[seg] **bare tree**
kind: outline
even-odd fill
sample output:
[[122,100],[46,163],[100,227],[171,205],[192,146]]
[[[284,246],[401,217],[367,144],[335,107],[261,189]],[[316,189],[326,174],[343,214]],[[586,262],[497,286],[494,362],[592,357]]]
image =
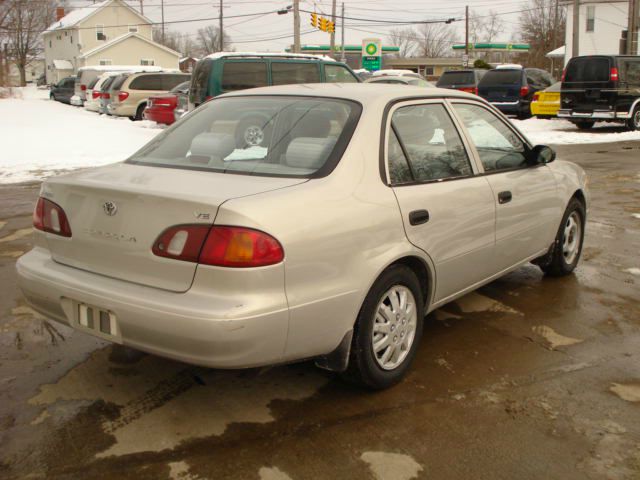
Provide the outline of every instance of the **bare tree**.
[[450,25],[441,23],[430,23],[419,26],[414,32],[414,39],[415,49],[414,53],[419,56],[434,58],[447,56],[451,55],[452,46],[454,42],[454,31]]
[[[219,29],[212,25],[202,28],[197,31],[196,41],[201,55],[206,55],[220,51]],[[226,51],[230,50],[232,44],[231,39],[225,32],[223,39],[224,50]]]
[[4,48],[6,35],[5,29],[9,12],[9,6],[7,2],[3,0],[0,0],[0,86],[5,85],[7,79],[9,66],[8,63],[8,59]]
[[470,41],[474,43],[483,42],[491,43],[496,40],[499,35],[504,32],[505,28],[504,21],[500,18],[499,13],[493,10],[489,10],[486,14],[475,11],[470,11],[469,23]]
[[550,60],[546,58],[546,54],[555,48],[554,41],[554,34],[556,39],[563,39],[565,35],[566,21],[566,14],[564,9],[558,9],[558,14],[556,18],[555,0],[531,0],[530,5],[532,8],[522,12],[520,18],[520,29],[523,40],[530,44],[530,49],[527,62],[529,66],[543,68],[548,67]]
[[182,52],[182,34],[179,32],[173,30],[165,29],[164,37],[163,39],[162,28],[159,26],[154,26],[152,30],[152,38],[155,42],[165,46],[173,50],[178,52]]
[[406,27],[408,28],[395,28],[390,30],[387,37],[390,44],[399,47],[398,57],[402,58],[411,56],[415,48],[415,33],[412,28]]
[[42,51],[42,43],[41,34],[54,20],[55,5],[54,0],[4,0],[8,6],[8,11],[3,29],[8,45],[8,50],[11,60],[15,62],[19,72],[21,86],[26,86],[26,69],[30,64]]

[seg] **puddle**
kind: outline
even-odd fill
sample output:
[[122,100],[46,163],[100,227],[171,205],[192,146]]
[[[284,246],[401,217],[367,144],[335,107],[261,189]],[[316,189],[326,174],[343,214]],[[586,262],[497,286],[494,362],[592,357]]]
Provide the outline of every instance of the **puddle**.
[[14,233],[4,237],[0,238],[0,243],[10,242],[21,239],[32,234],[33,230],[30,226],[29,228],[21,229],[14,232]]
[[640,383],[621,384],[617,383],[613,383],[609,390],[618,395],[622,399],[629,402],[640,402]]
[[635,268],[629,268],[624,270],[625,273],[628,273],[635,276],[640,276],[640,268],[637,268],[633,267]]
[[411,456],[402,454],[382,452],[366,452],[361,455],[361,459],[368,464],[373,476],[377,480],[410,480],[418,477],[419,474],[424,468],[414,460]]
[[532,327],[533,332],[542,337],[548,342],[551,349],[556,349],[557,347],[568,346],[580,343],[585,340],[564,336],[558,333],[550,327],[543,325]]
[[633,213],[632,216],[633,217],[637,219],[640,219],[640,213]]
[[475,292],[473,292],[455,301],[463,313],[492,312],[499,312],[519,315],[523,315],[522,313],[504,304],[493,299]]
[[280,470],[276,467],[263,467],[258,471],[260,480],[293,480],[290,476]]

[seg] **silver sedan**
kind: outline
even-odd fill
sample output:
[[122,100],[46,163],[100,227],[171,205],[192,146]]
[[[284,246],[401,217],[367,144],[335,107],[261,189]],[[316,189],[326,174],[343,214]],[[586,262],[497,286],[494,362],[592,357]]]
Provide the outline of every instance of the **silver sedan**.
[[548,146],[533,146],[500,112],[478,97],[455,91],[383,85],[316,84],[255,89],[217,97],[167,129],[125,162],[45,180],[34,214],[35,247],[18,261],[19,283],[29,304],[45,316],[106,340],[185,362],[219,368],[242,368],[314,358],[317,364],[369,388],[386,388],[400,381],[415,356],[423,330],[423,317],[429,312],[533,260],[547,275],[568,275],[576,268],[581,253],[588,199],[585,174],[577,165],[558,160]]

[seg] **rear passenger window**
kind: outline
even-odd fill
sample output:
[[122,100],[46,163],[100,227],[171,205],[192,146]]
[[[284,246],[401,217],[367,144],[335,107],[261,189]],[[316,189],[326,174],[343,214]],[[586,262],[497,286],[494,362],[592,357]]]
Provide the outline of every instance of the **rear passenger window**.
[[306,83],[318,83],[320,80],[319,65],[312,63],[277,62],[276,62],[271,64],[272,78],[272,84],[275,85],[295,84]]
[[265,62],[226,62],[223,64],[222,85],[222,91],[229,91],[240,90],[264,86],[267,86],[267,67]]
[[526,146],[513,131],[494,114],[486,109],[476,105],[464,104],[455,104],[454,108],[464,123],[475,146],[485,171],[490,172],[523,167],[527,166],[525,154]]
[[162,75],[154,74],[144,75],[139,76],[133,80],[129,86],[129,89],[134,90],[163,90],[163,82]]
[[[409,181],[423,182],[468,176],[472,175],[472,169],[465,149],[457,130],[443,105],[436,104],[401,107],[394,112],[391,122],[393,131],[397,137],[391,136],[389,142],[389,170],[393,183],[406,183],[408,175]],[[408,163],[408,173],[402,164],[402,155]]]
[[112,83],[111,85],[111,89],[115,90],[119,90],[128,77],[126,75],[122,75],[122,76],[115,77],[115,79]]
[[333,83],[357,83],[358,81],[356,77],[345,67],[341,65],[335,65],[325,64],[324,68],[325,72],[326,82]]

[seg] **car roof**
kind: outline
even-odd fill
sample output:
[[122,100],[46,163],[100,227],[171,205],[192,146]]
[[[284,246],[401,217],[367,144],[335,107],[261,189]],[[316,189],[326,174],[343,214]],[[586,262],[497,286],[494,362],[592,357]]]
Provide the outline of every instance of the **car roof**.
[[405,83],[411,80],[418,80],[421,78],[408,76],[390,75],[385,75],[383,76],[373,76],[366,80],[365,83],[382,83],[386,81],[393,80],[400,81]]
[[454,90],[447,89],[418,87],[404,84],[400,89],[397,84],[366,83],[317,83],[264,87],[238,91],[225,94],[222,97],[258,95],[284,95],[335,98],[357,101],[362,104],[373,103],[380,101],[387,103],[395,100],[415,98],[440,98],[444,97],[455,98],[473,99],[482,101],[478,96]]

